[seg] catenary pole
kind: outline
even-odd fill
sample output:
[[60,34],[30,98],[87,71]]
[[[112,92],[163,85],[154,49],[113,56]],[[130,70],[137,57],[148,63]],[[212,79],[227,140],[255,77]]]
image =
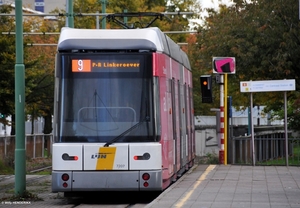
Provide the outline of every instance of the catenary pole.
[[250,108],[251,118],[250,116],[251,122],[250,120],[251,126],[251,138],[252,146],[251,144],[252,154],[252,163],[254,167],[256,162],[255,140],[254,130],[253,115],[253,94],[251,91],[250,96]]
[[23,21],[22,0],[15,0],[15,15],[16,27],[15,25],[16,35],[15,39],[16,41],[16,52],[15,75],[15,130],[16,134],[15,139],[16,137],[15,154],[15,196],[23,196],[26,189],[26,165],[25,136],[25,77],[25,67],[23,61]]
[[67,0],[67,14],[68,12],[67,17],[66,26],[72,28],[74,28],[74,21],[73,6],[73,0]]
[[[102,6],[102,13],[105,14],[106,12],[106,5],[107,1],[106,0],[102,0],[101,3],[102,3],[101,8]],[[106,29],[106,18],[103,18],[102,21],[102,29]]]
[[[96,29],[99,29],[99,15],[97,15],[96,18]],[[95,12],[98,14],[99,12],[100,11]]]
[[287,120],[287,93],[288,92],[284,91],[284,122],[285,138],[285,150],[286,164],[287,168],[289,166],[288,157],[289,157],[288,150],[288,135]]

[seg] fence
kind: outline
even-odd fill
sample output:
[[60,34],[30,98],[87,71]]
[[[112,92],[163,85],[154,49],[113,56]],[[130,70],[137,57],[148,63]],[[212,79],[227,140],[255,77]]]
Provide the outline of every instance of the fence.
[[[258,165],[286,165],[285,134],[283,133],[269,133],[255,136],[254,141],[255,163]],[[229,157],[233,165],[234,164],[252,164],[252,153],[251,136],[245,136],[243,137],[234,137],[232,138],[230,147],[232,148]],[[300,138],[288,138],[288,165],[300,165]]]
[[[255,160],[257,165],[285,165],[285,134],[282,132],[274,132],[272,133],[259,134],[254,137],[255,155]],[[252,153],[251,136],[241,136],[239,137],[233,137],[229,139],[228,148],[228,164],[237,164],[241,165],[252,164]],[[33,135],[26,135],[26,155],[27,159],[42,157],[47,157],[51,156],[53,139],[53,134],[44,135],[46,134],[35,134]],[[14,158],[15,146],[15,136],[0,136],[0,160],[10,159],[10,160]],[[300,138],[289,138],[288,141],[288,165],[300,165]],[[207,147],[207,141],[202,139],[200,133],[196,132],[197,145],[202,140],[206,142],[203,146]],[[218,147],[217,143],[213,145],[208,145],[211,148],[215,148],[217,153]],[[197,153],[201,152],[199,149]]]
[[[28,159],[40,157],[50,157],[51,155],[52,149],[53,135],[51,134],[35,134],[33,135],[26,135],[25,139],[26,157]],[[4,160],[8,158],[14,158],[15,148],[15,136],[0,136],[0,160]]]

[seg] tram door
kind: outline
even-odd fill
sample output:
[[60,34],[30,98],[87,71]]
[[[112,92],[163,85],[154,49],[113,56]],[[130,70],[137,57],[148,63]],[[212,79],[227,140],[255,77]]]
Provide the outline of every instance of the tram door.
[[186,165],[187,159],[187,144],[186,125],[186,100],[185,94],[186,96],[185,89],[185,84],[183,84],[183,72],[181,69],[181,76],[182,84],[180,84],[180,88],[179,90],[180,96],[179,100],[180,114],[179,112],[180,118],[180,129],[181,155],[181,168],[185,169],[184,168],[185,163]]
[[174,150],[174,167],[174,172],[175,174],[178,170],[177,171],[178,157],[178,151],[177,147],[178,143],[177,138],[177,122],[176,115],[178,115],[178,109],[176,103],[177,99],[175,98],[179,96],[176,96],[176,91],[175,87],[176,83],[174,77],[171,81],[171,92],[172,110],[172,122],[173,132]]

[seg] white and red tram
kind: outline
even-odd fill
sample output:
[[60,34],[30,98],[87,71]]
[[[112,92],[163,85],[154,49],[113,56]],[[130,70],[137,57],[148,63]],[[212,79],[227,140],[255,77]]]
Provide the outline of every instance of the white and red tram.
[[55,82],[54,139],[52,169],[52,191],[68,194],[77,192],[94,191],[160,191],[165,189],[185,171],[193,165],[195,154],[195,142],[191,68],[186,54],[181,50],[179,46],[157,28],[118,30],[104,30],[63,28],[59,40],[56,59]]

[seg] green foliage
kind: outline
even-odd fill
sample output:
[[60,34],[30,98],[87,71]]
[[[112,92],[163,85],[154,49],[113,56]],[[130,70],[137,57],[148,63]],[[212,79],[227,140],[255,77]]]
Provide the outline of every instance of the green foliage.
[[4,162],[0,160],[0,175],[13,174],[14,172],[14,171],[13,167],[9,167],[11,166],[7,165],[5,161]]
[[[300,166],[300,150],[299,141],[294,144],[292,154],[289,155],[288,160],[288,165]],[[257,165],[286,165],[286,157],[281,157],[273,159],[272,159],[265,161],[259,161],[258,160]]]
[[213,153],[207,153],[208,160],[208,164],[219,164],[219,158],[217,154]]
[[[288,101],[287,106],[287,114],[288,128],[295,131],[299,131],[300,121],[300,96],[299,92],[294,93],[294,94],[296,98],[291,97],[290,101]],[[284,119],[285,114],[284,109],[284,103],[278,102],[273,102],[275,103],[271,103],[264,109],[264,113],[269,113],[271,121],[273,119]],[[288,95],[292,93],[287,93],[287,95]]]
[[[31,114],[33,108],[37,113],[32,117],[41,116],[50,112],[51,115],[53,103],[54,73],[54,61],[55,47],[51,54],[46,48],[33,48],[26,46],[29,42],[37,43],[38,40],[34,36],[28,37],[24,36],[24,53],[23,53],[25,69],[25,76],[26,114]],[[10,124],[5,118],[1,118],[0,122],[8,125],[12,125],[12,130],[11,134],[14,134],[15,95],[14,91],[15,87],[15,36],[0,33],[0,63],[1,67],[0,74],[0,113],[7,116],[12,115],[12,121]],[[31,31],[38,25],[39,30],[51,29],[51,22],[45,23],[42,18],[37,18],[33,17],[24,19],[24,31]],[[0,16],[0,32],[15,31],[14,17],[8,16]],[[1,13],[9,13],[12,9],[8,7],[2,6],[0,8]],[[46,42],[45,37],[42,41]],[[41,54],[41,51],[46,52]],[[51,55],[52,59],[48,57]]]
[[289,128],[295,130],[295,131],[299,131],[300,123],[300,98],[296,99],[293,104],[289,106],[288,111],[288,124]]
[[[165,12],[186,11],[190,11],[190,9],[197,5],[196,0],[183,1],[173,0],[168,2],[166,7],[166,2],[163,0],[138,0],[110,0],[106,2],[105,13],[121,13],[126,12],[130,13],[137,12],[151,12],[156,13]],[[181,15],[176,15],[170,16],[170,15],[166,17],[161,19],[157,19],[151,26],[158,27],[162,30],[168,31],[173,30],[188,30],[188,18],[191,18],[191,16],[185,17]],[[74,14],[102,12],[102,1],[92,0],[85,1],[76,0],[74,3]],[[75,16],[74,20],[74,24],[76,28],[96,28],[96,20],[95,16]],[[148,17],[142,16],[140,17],[127,17],[127,24],[131,27],[136,28],[140,28],[144,27],[150,23],[155,17]],[[106,18],[107,24],[106,28],[122,28],[124,27]],[[176,40],[185,40],[186,36],[181,34],[174,36]],[[124,18],[118,18],[119,21],[124,22]],[[100,23],[105,16],[100,16]],[[59,24],[62,26],[65,24]]]
[[[236,0],[234,5],[230,7],[221,6],[218,12],[212,10],[208,10],[208,16],[203,26],[198,29],[196,53],[193,53],[193,60],[199,60],[196,67],[200,71],[199,75],[212,73],[212,67],[211,63],[213,57],[236,57],[236,74],[228,76],[228,95],[233,96],[233,105],[237,107],[249,105],[248,93],[240,93],[239,85],[240,81],[259,80],[299,79],[300,72],[299,67],[300,53],[299,40],[300,30],[300,25],[298,17],[298,4],[291,0],[284,1],[280,0],[266,0],[252,1],[250,4],[245,1]],[[259,105],[283,105],[283,97],[282,93],[258,93],[254,95],[254,102]],[[196,112],[203,112],[206,107],[198,102]],[[294,101],[295,95],[293,92],[289,94],[289,100]],[[215,94],[215,98],[218,98],[218,94]],[[215,89],[215,93],[220,91]]]
[[[30,114],[32,120],[39,116],[43,116],[46,120],[44,132],[49,134],[52,130],[51,121],[51,116],[53,109],[54,70],[55,47],[37,46],[29,47],[26,43],[57,43],[57,38],[50,35],[42,36],[24,36],[24,55],[25,75],[26,115]],[[0,73],[0,113],[12,116],[12,123],[8,123],[5,118],[0,118],[1,123],[12,125],[12,130],[11,134],[14,134],[14,117],[15,106],[14,84],[15,80],[14,76],[15,58],[15,35],[4,35],[0,33],[0,64],[1,68]],[[109,0],[106,6],[106,13],[117,13],[124,12],[125,8],[129,12],[162,12],[189,11],[197,5],[197,0],[192,0],[184,1],[172,0],[167,3],[163,0],[129,0]],[[102,9],[101,1],[95,0],[86,0],[88,1],[74,0],[74,24],[76,28],[96,28],[96,16],[80,16],[81,13],[96,13],[97,11],[101,13]],[[23,27],[24,31],[45,32],[58,32],[65,24],[66,19],[65,16],[60,16],[54,26],[52,21],[45,21],[39,17],[25,17]],[[162,31],[179,30],[188,30],[188,20],[191,16],[174,15],[167,18],[156,20],[152,26],[159,27]],[[14,17],[4,16],[0,16],[0,32],[15,31]],[[133,18],[128,18],[128,22],[134,23],[138,22],[141,25],[148,23],[154,19],[150,17],[141,18],[135,17]],[[170,37],[176,42],[185,42],[187,37],[185,33]],[[0,6],[0,13],[10,13],[12,7],[4,6]],[[121,26],[108,22],[106,28],[122,28]],[[52,12],[66,13],[64,10],[60,11],[56,10]]]
[[206,156],[200,157],[199,158],[199,164],[219,164],[219,159],[218,154],[214,153],[207,153]]
[[[0,67],[1,65],[0,72],[0,110],[2,114],[7,115],[11,115],[14,111],[13,105],[14,99],[14,73],[15,51],[15,41],[14,36],[0,35]],[[12,31],[13,20],[6,16],[0,16],[0,32],[8,31]],[[8,13],[12,10],[8,7],[4,6],[0,8],[0,13]],[[1,118],[0,123],[8,124],[5,118]]]

